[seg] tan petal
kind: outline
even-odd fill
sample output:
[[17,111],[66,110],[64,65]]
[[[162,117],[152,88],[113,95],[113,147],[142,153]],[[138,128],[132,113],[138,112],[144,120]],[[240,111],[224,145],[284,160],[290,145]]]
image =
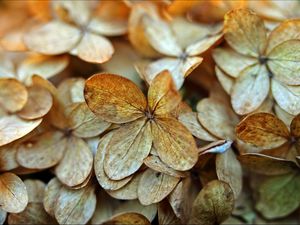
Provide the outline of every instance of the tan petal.
[[225,152],[221,154],[217,154],[216,159],[216,172],[218,179],[227,183],[231,188],[234,194],[236,200],[239,196],[242,190],[242,183],[243,177],[242,168],[239,161],[237,160],[235,155],[232,149],[230,148]]
[[7,216],[7,212],[3,211],[5,210],[0,209],[0,224],[3,225],[5,221]]
[[12,173],[5,173],[0,175],[0,208],[5,211],[12,213],[16,213],[20,212],[24,210],[28,202],[28,197],[26,187],[25,185],[19,177]]
[[95,210],[96,206],[96,196],[94,192],[94,187],[90,186],[77,190],[75,190],[64,188],[61,189],[55,205],[55,217],[59,224],[86,224],[91,218]]
[[144,16],[142,19],[145,30],[146,36],[148,39],[153,48],[157,51],[165,55],[178,57],[182,54],[182,50],[177,41],[168,23],[162,20],[152,18],[149,16]]
[[147,169],[143,174],[140,180],[138,188],[138,198],[142,205],[148,205],[159,202],[169,195],[172,190],[174,189],[178,182],[179,182],[180,178],[173,177],[150,169]]
[[0,118],[0,146],[7,144],[16,140],[24,136],[29,133],[37,127],[42,121],[42,119],[40,119],[29,121],[23,120],[17,117],[18,116],[10,115],[12,116],[7,116]]
[[51,21],[51,22],[41,25],[37,27],[33,27],[30,31],[25,34],[24,38],[25,44],[30,50],[38,52],[43,54],[50,55],[55,55],[65,53],[71,50],[79,41],[81,37],[81,31],[75,27],[69,25],[65,23],[58,21]]
[[127,200],[133,200],[138,198],[138,187],[140,179],[141,179],[142,173],[138,173],[124,186],[117,190],[107,191],[107,193],[111,196],[116,199]]
[[68,138],[66,151],[62,159],[55,169],[55,173],[59,180],[63,183],[70,187],[78,185],[84,182],[89,175],[92,169],[93,163],[93,158],[92,153],[85,141],[76,137],[72,136]]
[[198,120],[196,112],[188,112],[179,115],[178,119],[192,134],[194,136],[202,140],[209,141],[213,141],[217,139],[205,129]]
[[31,203],[43,203],[44,193],[46,184],[39,180],[36,180],[28,179],[24,181],[24,183],[26,187],[28,195],[28,202]]
[[160,73],[159,73],[152,82],[149,88],[148,93],[148,105],[152,113],[156,115],[162,115],[167,114],[173,111],[178,105],[181,101],[181,97],[179,93],[176,89],[173,82],[171,75],[168,71],[164,71]]
[[59,193],[61,189],[63,186],[59,181],[57,178],[52,178],[48,183],[45,189],[43,203],[43,205],[47,213],[53,217],[55,216],[54,213],[56,201],[59,195]]
[[75,55],[76,55],[83,60],[92,63],[102,63],[108,61],[111,57],[114,52],[114,49],[112,45],[109,41],[109,40],[104,37],[89,32],[85,32],[85,33],[77,46],[70,52]]
[[64,105],[62,106],[67,106],[73,103],[81,103],[85,101],[84,98],[84,91],[85,79],[81,78],[68,78],[64,80],[58,85],[57,91],[56,91],[58,96],[57,97],[59,101]]
[[79,137],[85,138],[94,137],[99,135],[105,131],[111,124],[99,118],[94,114],[91,111],[86,104],[87,103],[74,103],[67,108],[68,112],[67,115],[70,120],[70,124],[69,128],[72,129],[72,134]]
[[287,126],[290,126],[291,122],[294,117],[293,115],[288,113],[284,110],[277,104],[275,104],[274,108],[275,114],[278,118],[282,120]]
[[275,116],[271,114],[267,113],[256,113],[251,115],[250,115],[245,118],[237,125],[236,130],[237,137],[243,141],[258,146],[271,149],[279,146],[286,142],[288,137],[289,137],[289,133],[288,129],[284,123]]
[[29,120],[36,119],[40,118],[46,115],[50,110],[52,106],[53,102],[52,96],[50,92],[47,90],[39,86],[35,85],[27,88],[28,94],[28,99],[25,105],[22,109],[18,114],[21,118]]
[[104,170],[104,163],[105,155],[107,151],[107,147],[114,133],[115,132],[110,132],[101,138],[95,155],[94,164],[95,174],[100,186],[106,190],[115,190],[119,189],[128,183],[132,178],[132,176],[127,177],[121,180],[115,181],[117,180],[111,180],[106,174]]
[[187,57],[185,61],[181,60],[182,59],[169,58],[165,58],[161,59],[149,64],[145,69],[144,74],[145,72],[145,78],[148,83],[151,84],[152,80],[161,72],[164,70],[168,70],[171,74],[174,82],[177,89],[180,89],[184,82],[184,78],[190,74],[202,61],[202,58],[198,57]]
[[123,214],[117,215],[112,218],[109,220],[101,224],[104,225],[120,225],[124,224],[141,225],[151,225],[151,224],[146,217],[140,214],[136,213],[125,213]]
[[241,163],[249,169],[254,172],[259,174],[268,175],[281,175],[291,173],[296,171],[297,167],[295,163],[289,160],[284,159],[270,156],[261,154],[259,153],[249,153],[241,155],[238,158]]
[[173,169],[183,171],[191,169],[196,163],[198,156],[195,142],[192,136],[186,128],[174,118],[168,117],[170,118],[160,118],[151,124],[153,139],[153,144],[156,149],[161,160]]
[[284,42],[288,40],[297,39],[299,39],[300,37],[299,28],[300,30],[300,20],[296,19],[292,19],[294,20],[287,20],[283,22],[273,30],[270,34],[268,39],[268,43],[267,47],[266,52],[269,53],[273,50],[273,48]]
[[116,21],[106,20],[102,18],[98,17],[93,17],[89,23],[88,28],[88,30],[101,35],[110,36],[118,36],[126,33],[127,32],[127,28],[128,26],[127,21],[120,20]]
[[101,118],[107,121],[115,123],[122,123],[132,121],[144,116],[143,111],[145,110],[147,103],[145,98],[143,94],[136,85],[129,80],[120,76],[116,75],[108,74],[99,74],[93,76],[86,81],[84,92],[86,101],[90,109],[97,115]]
[[6,54],[0,53],[0,77],[7,78],[14,78],[15,76],[15,66],[13,62]]
[[219,68],[221,68],[224,72],[233,77],[236,78],[239,76],[240,72],[244,70],[247,67],[256,63],[257,63],[257,59],[243,55],[240,54],[230,48],[218,48],[213,50],[213,57],[215,61]]
[[165,200],[159,203],[158,212],[158,217],[159,225],[176,225],[181,224],[181,221],[176,216],[173,211],[173,210],[170,206],[170,205],[167,200]]
[[33,75],[39,75],[46,79],[47,79],[59,73],[65,69],[68,64],[69,60],[68,56],[66,55],[55,56],[35,55],[31,55],[23,61],[22,62],[17,69],[18,80],[19,79],[25,81]]
[[218,140],[216,141],[215,141],[202,147],[198,148],[198,152],[202,155],[209,153],[223,153],[227,151],[231,146],[233,142],[234,141],[226,140]]
[[207,225],[220,224],[230,216],[234,206],[234,195],[229,185],[221,181],[215,180],[208,183],[200,192],[194,202],[191,214],[191,217],[189,221],[189,224]]
[[12,170],[18,167],[19,165],[16,159],[17,147],[19,146],[16,144],[10,144],[2,147],[0,147],[0,171],[7,171]]
[[256,65],[249,67],[242,71],[240,75],[236,81],[232,89],[231,100],[232,106],[236,113],[240,115],[244,115],[252,112],[258,108],[263,102],[266,98],[269,92],[269,88],[270,84],[267,69],[263,66]]
[[224,32],[225,38],[229,45],[238,52],[242,54],[256,57],[263,53],[266,43],[266,37],[267,31],[265,27],[262,19],[258,17],[255,13],[246,9],[238,9],[230,11],[226,14],[224,20]]
[[152,156],[148,156],[144,161],[145,165],[151,169],[156,171],[159,172],[175,177],[179,177],[179,178],[188,176],[187,175],[187,174],[181,171],[177,171],[173,169],[166,164],[162,162],[158,156],[150,155]]
[[57,164],[62,158],[66,148],[67,141],[63,133],[59,132],[48,131],[48,132],[37,135],[27,141],[19,146],[16,157],[19,164],[26,168],[35,169],[44,169],[49,168]]
[[57,222],[50,216],[47,213],[44,209],[42,203],[29,203],[25,210],[19,213],[15,214],[10,214],[8,217],[8,224],[18,224],[18,225],[22,224],[26,225],[27,224],[57,224]]
[[152,138],[150,124],[144,119],[140,119],[133,122],[126,124],[118,129],[113,135],[108,145],[107,150],[104,161],[104,169],[107,175],[111,179],[116,180],[120,180],[131,175],[137,171],[142,165],[145,158],[149,155],[151,148],[152,142]]
[[271,88],[273,96],[279,106],[284,110],[289,113],[293,115],[298,115],[296,114],[300,113],[300,96],[295,93],[286,85],[274,79],[272,79]]
[[226,74],[216,66],[215,69],[216,76],[218,79],[219,83],[220,83],[227,94],[230,95],[232,91],[232,88],[234,84],[234,79]]
[[23,41],[24,34],[26,31],[26,25],[25,27],[21,27],[21,28],[16,30],[12,30],[4,35],[3,36],[1,35],[0,43],[0,47],[7,51],[26,51],[28,50]]
[[28,93],[25,86],[17,80],[16,79],[8,78],[7,79],[3,78],[4,79],[0,79],[0,106],[1,106],[7,111],[13,113],[22,109],[26,103],[28,98]]
[[234,140],[235,138],[234,126],[238,123],[239,119],[238,118],[231,108],[219,101],[212,98],[206,98],[197,103],[198,119],[203,127],[207,130],[212,134],[222,139],[229,139]]

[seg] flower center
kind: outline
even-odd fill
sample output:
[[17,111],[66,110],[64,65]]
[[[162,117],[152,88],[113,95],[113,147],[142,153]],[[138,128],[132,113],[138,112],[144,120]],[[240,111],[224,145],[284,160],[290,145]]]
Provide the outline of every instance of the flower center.
[[258,59],[260,64],[263,65],[267,63],[268,59],[266,56],[259,56],[259,58]]

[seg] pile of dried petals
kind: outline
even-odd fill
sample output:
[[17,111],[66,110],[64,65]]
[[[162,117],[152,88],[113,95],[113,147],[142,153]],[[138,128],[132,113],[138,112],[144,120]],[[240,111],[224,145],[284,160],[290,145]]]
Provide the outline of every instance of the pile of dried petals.
[[158,1],[110,0],[42,0],[11,1],[1,0],[0,5],[0,224],[180,224],[203,225],[228,224],[300,224],[300,2],[295,0],[288,1],[272,0],[209,0],[203,1],[165,0]]

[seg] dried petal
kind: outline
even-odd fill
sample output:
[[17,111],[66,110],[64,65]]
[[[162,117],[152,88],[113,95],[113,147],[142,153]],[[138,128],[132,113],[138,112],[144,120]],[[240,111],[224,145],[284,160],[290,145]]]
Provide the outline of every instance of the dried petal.
[[16,159],[17,147],[19,146],[16,144],[11,144],[0,147],[0,171],[7,171],[12,170],[18,167],[19,167],[19,165]]
[[86,82],[85,88],[84,92],[86,101],[89,107],[96,115],[105,120],[109,122],[118,123],[123,123],[132,121],[144,116],[143,110],[145,110],[147,103],[145,98],[143,94],[136,85],[129,80],[123,77],[117,75],[107,74],[98,74],[89,78]]
[[43,201],[44,195],[45,185],[42,181],[38,180],[34,180],[28,179],[24,181],[24,183],[26,187],[28,195],[28,202],[31,203],[42,203]]
[[158,217],[159,225],[177,225],[181,223],[181,221],[176,216],[173,211],[173,210],[170,206],[167,200],[166,200],[159,203],[158,212]]
[[151,224],[146,217],[140,214],[136,213],[126,213],[118,215],[117,215],[112,218],[109,220],[101,224],[104,225],[120,225],[124,224],[141,225],[151,225]]
[[229,96],[231,94],[233,85],[234,85],[234,79],[227,75],[221,70],[216,66],[215,68],[215,72],[218,79],[223,88]]
[[47,213],[53,217],[55,216],[54,213],[56,201],[59,195],[60,190],[63,186],[59,181],[57,178],[54,178],[50,180],[45,189],[43,203],[45,209]]
[[219,141],[215,141],[209,144],[199,148],[198,151],[201,155],[203,155],[209,153],[223,153],[227,151],[231,146],[233,142],[234,141],[226,140],[217,140]]

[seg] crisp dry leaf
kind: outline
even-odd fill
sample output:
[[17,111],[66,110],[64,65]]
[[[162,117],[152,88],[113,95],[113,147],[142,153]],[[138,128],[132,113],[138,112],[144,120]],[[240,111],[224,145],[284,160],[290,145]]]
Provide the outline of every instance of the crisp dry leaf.
[[25,105],[22,109],[18,114],[21,118],[29,120],[36,119],[40,118],[46,115],[50,110],[52,106],[53,102],[52,96],[49,91],[39,86],[35,85],[34,85],[27,88],[28,94],[28,99]]
[[219,224],[224,221],[230,216],[234,206],[234,195],[229,185],[222,181],[215,180],[208,183],[200,192],[194,202],[192,210],[190,219],[188,223],[192,224],[207,225]]
[[14,115],[9,115],[11,116],[7,116],[0,118],[0,146],[10,143],[26,135],[36,128],[42,121],[42,119],[32,120],[31,121],[23,120]]
[[231,188],[234,194],[236,200],[239,196],[242,190],[242,181],[243,179],[242,168],[239,161],[237,159],[232,149],[230,148],[225,152],[216,156],[216,172],[218,179],[227,183]]
[[141,179],[142,173],[137,173],[136,175],[132,177],[128,183],[122,187],[116,190],[110,190],[106,191],[109,195],[116,199],[125,200],[133,200],[138,198],[138,187],[140,179]]
[[216,141],[213,141],[213,142],[197,149],[201,156],[202,155],[209,153],[223,153],[227,151],[231,146],[233,142],[234,141],[226,140],[220,140]]
[[19,177],[12,173],[7,172],[0,175],[0,209],[12,213],[17,213],[23,211],[28,203],[28,197],[26,187],[25,185]]
[[269,77],[269,73],[265,66],[261,66],[257,64],[256,65],[248,67],[242,71],[232,88],[231,99],[232,106],[235,112],[240,115],[244,115],[252,112],[258,108],[268,96],[270,84]]
[[217,48],[213,50],[213,57],[216,63],[220,69],[221,69],[227,74],[232,77],[237,78],[242,70],[243,70],[247,67],[256,63],[257,63],[257,59],[243,55],[240,54],[230,48]]
[[289,113],[293,115],[298,115],[296,114],[300,113],[300,96],[295,93],[286,85],[274,79],[272,79],[271,87],[273,96],[279,106],[284,110]]
[[221,70],[216,66],[215,69],[216,76],[218,79],[223,88],[228,95],[230,95],[232,91],[232,88],[234,84],[234,79],[231,77],[227,75]]
[[212,98],[207,98],[200,101],[197,105],[198,119],[203,127],[211,133],[217,137],[223,139],[228,139],[235,140],[234,126],[238,123],[238,118],[231,109],[226,105]]
[[93,63],[102,63],[108,61],[111,57],[114,52],[114,49],[112,45],[109,41],[109,40],[104,37],[103,37],[89,32],[85,32],[80,40],[79,44],[71,51],[71,53],[76,55],[80,58],[88,62]]
[[59,224],[86,224],[91,218],[95,210],[96,206],[96,196],[94,192],[94,186],[88,186],[79,190],[75,190],[64,188],[61,189],[55,205],[55,217]]
[[18,80],[19,79],[25,81],[30,77],[33,75],[39,75],[46,79],[47,79],[59,73],[65,69],[68,64],[69,60],[68,56],[66,55],[52,56],[48,56],[36,54],[28,56],[24,61],[23,60],[17,69]]
[[252,171],[256,173],[267,175],[280,175],[292,173],[297,171],[297,167],[295,163],[289,160],[284,159],[270,156],[257,153],[247,153],[249,154],[244,154],[238,157],[239,161],[245,166]]
[[151,113],[153,113],[158,116],[161,115],[169,114],[171,112],[178,106],[181,101],[181,97],[179,93],[176,89],[173,82],[172,78],[169,72],[167,71],[163,71],[159,74],[158,74],[151,84],[148,91],[148,105],[150,109]]
[[16,156],[18,163],[22,166],[26,168],[33,169],[44,169],[49,168],[57,164],[62,158],[66,148],[67,140],[64,136],[64,134],[58,131],[47,131],[49,132],[42,133],[37,135],[23,143],[19,147]]
[[300,53],[299,55],[300,47],[300,40],[288,40],[278,45],[274,48],[272,50],[269,54],[268,57],[268,65],[275,79],[290,85],[299,85],[300,83],[300,79],[299,72],[300,68],[299,64],[300,60]]
[[288,137],[289,137],[289,133],[288,129],[284,123],[272,114],[266,113],[256,113],[251,115],[250,115],[245,118],[237,125],[236,129],[237,137],[243,141],[254,145],[262,147],[271,149],[279,146],[286,142]]
[[259,198],[256,204],[256,208],[265,218],[270,219],[281,218],[286,216],[290,214],[298,208],[300,203],[300,194],[299,190],[300,186],[300,175],[297,173],[289,173],[291,174],[273,177],[268,179],[264,182],[262,184],[259,188]]
[[171,176],[182,178],[180,177],[186,177],[187,175],[187,174],[181,171],[177,171],[171,168],[166,164],[162,162],[158,156],[152,155],[150,156],[149,156],[145,159],[144,160],[144,164],[151,169],[156,171],[159,172],[170,175]]
[[107,175],[111,179],[116,180],[120,180],[125,178],[131,175],[137,171],[142,165],[145,158],[149,155],[151,148],[152,143],[152,139],[150,123],[147,122],[146,119],[142,118],[133,122],[125,124],[115,131],[107,147],[107,150],[104,161],[104,169]]
[[65,110],[69,111],[65,114],[67,114],[70,121],[70,123],[69,128],[72,129],[72,134],[78,137],[86,138],[98,136],[99,135],[109,128],[111,124],[95,116],[91,111],[86,104],[87,103],[74,103]]
[[99,142],[95,156],[94,163],[94,168],[96,177],[101,187],[105,189],[106,190],[115,190],[119,189],[128,183],[132,178],[132,176],[127,177],[121,180],[113,180],[109,178],[106,174],[104,170],[104,163],[105,155],[107,151],[107,147],[114,133],[113,132],[109,132],[109,133],[102,137]]
[[151,125],[154,146],[161,160],[173,169],[183,171],[191,169],[197,162],[198,156],[196,145],[194,140],[188,129],[175,119],[171,117],[161,117],[152,122]]
[[25,210],[19,213],[15,214],[10,214],[8,217],[8,224],[25,224],[23,225],[30,224],[57,224],[57,222],[50,216],[47,213],[44,209],[42,203],[29,203],[25,209]]
[[179,115],[178,119],[183,125],[187,127],[187,129],[191,132],[193,136],[197,137],[199,139],[206,141],[214,141],[217,139],[205,129],[198,120],[197,113],[195,112],[186,112],[188,113],[183,113]]
[[142,205],[149,205],[154,203],[158,203],[171,193],[171,192],[179,182],[180,178],[169,176],[169,175],[158,172],[151,169],[147,169],[143,174],[139,182],[138,191],[138,198]]
[[267,38],[266,40],[267,31],[264,25],[263,20],[256,15],[256,14],[249,10],[245,9],[237,9],[229,12],[225,15],[224,22],[224,32],[225,38],[228,44],[234,49],[238,52],[242,54],[251,56],[256,57],[263,53],[266,44]]
[[149,225],[151,224],[148,219],[144,216],[140,214],[136,213],[123,213],[125,214],[120,214],[115,216],[107,221],[101,224],[104,225],[121,225],[125,224],[140,225]]
[[60,191],[63,186],[59,181],[57,178],[52,178],[48,183],[45,189],[43,201],[43,205],[47,213],[53,217],[55,216],[54,213],[56,201],[57,197],[58,199],[59,193]]
[[63,183],[70,187],[78,185],[83,183],[87,178],[90,174],[92,169],[93,163],[93,155],[86,142],[83,140],[74,136],[70,136],[68,139],[66,148],[65,153],[59,164],[55,167],[55,173],[58,179]]
[[109,74],[98,74],[89,78],[86,82],[84,92],[86,101],[89,107],[96,115],[105,120],[109,122],[118,123],[123,123],[132,121],[144,116],[144,111],[147,105],[146,98],[137,86],[129,80],[123,77],[117,75]]
[[57,20],[58,21],[52,21],[48,23],[40,25],[39,27],[35,27],[25,34],[24,39],[25,45],[31,50],[47,55],[55,55],[64,53],[68,52],[76,46],[79,41],[81,37],[81,31],[77,28]]
[[47,186],[42,181],[35,179],[37,180],[34,180],[28,179],[24,181],[24,183],[26,187],[28,195],[28,202],[31,203],[41,203],[43,202],[45,186]]
[[11,113],[17,112],[18,111],[22,109],[25,105],[27,101],[28,97],[28,93],[25,86],[17,80],[12,78],[4,78],[0,79],[0,106],[1,106],[7,111]]
[[170,205],[167,200],[165,200],[159,203],[158,212],[158,219],[159,225],[176,225],[181,224],[181,221],[176,216],[173,211],[173,210],[170,206]]

